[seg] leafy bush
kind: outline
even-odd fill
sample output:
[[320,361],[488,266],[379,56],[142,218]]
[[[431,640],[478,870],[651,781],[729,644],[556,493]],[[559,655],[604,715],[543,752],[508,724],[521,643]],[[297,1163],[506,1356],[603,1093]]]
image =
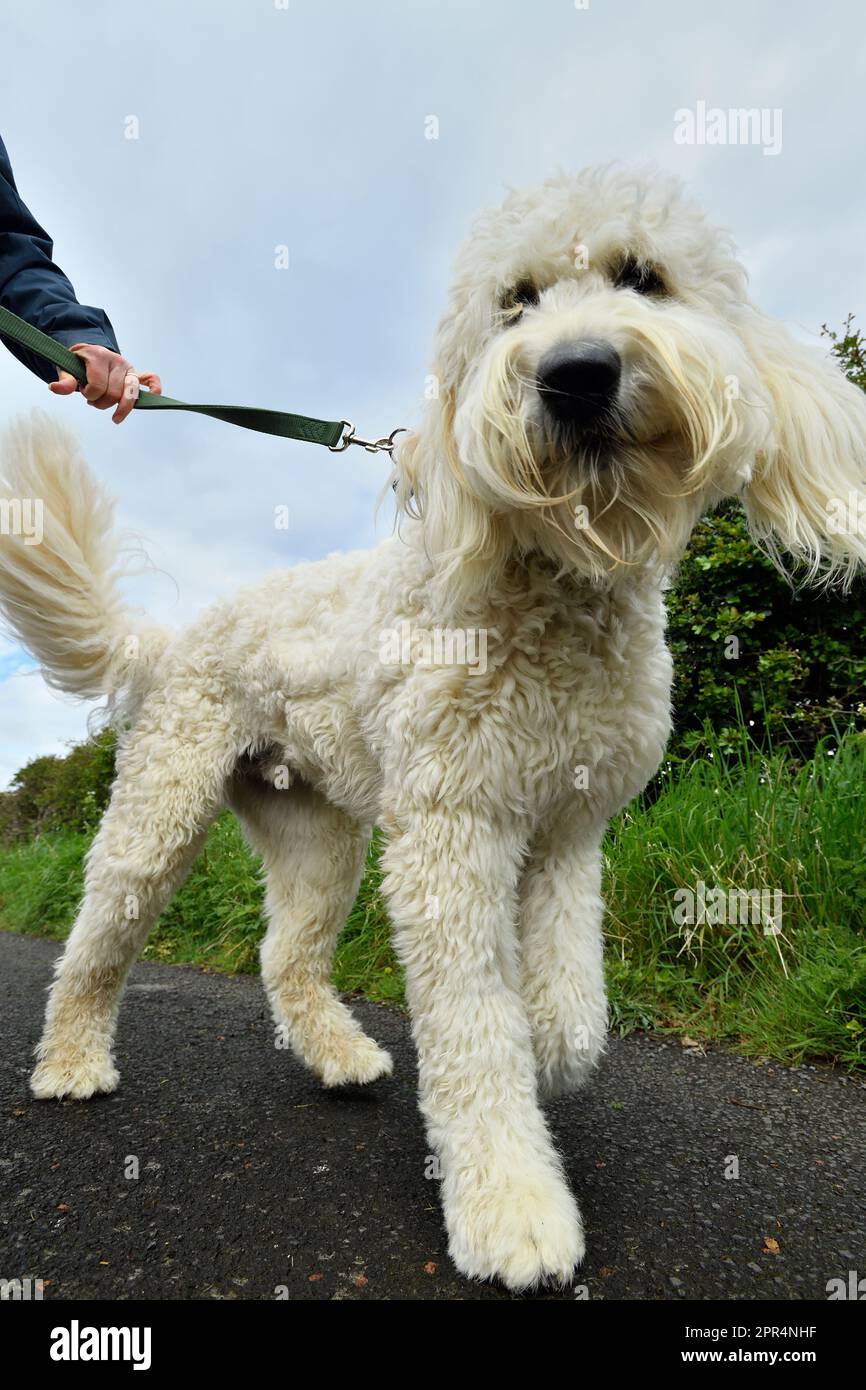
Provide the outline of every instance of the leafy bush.
[[92,739],[74,746],[66,756],[47,755],[33,759],[14,776],[10,791],[0,793],[0,840],[8,841],[47,830],[87,831],[94,828],[107,804],[114,776],[115,736],[111,730],[105,730]]
[[694,533],[668,598],[669,638],[675,661],[675,752],[707,751],[703,728],[708,720],[723,751],[728,751],[742,739],[741,713],[753,737],[767,746],[793,742],[807,754],[836,728],[866,723],[866,685],[866,584],[860,579],[848,594],[798,593],[751,541],[739,503],[731,501],[701,523]]
[[849,379],[862,390],[866,391],[866,340],[860,330],[853,327],[854,315],[849,313],[841,334],[830,328],[825,324],[822,328],[822,334],[832,342],[831,352]]

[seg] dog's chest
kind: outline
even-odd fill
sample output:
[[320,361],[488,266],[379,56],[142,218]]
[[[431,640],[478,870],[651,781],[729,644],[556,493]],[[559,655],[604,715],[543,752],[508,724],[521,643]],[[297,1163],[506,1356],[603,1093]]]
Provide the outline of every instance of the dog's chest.
[[546,592],[502,607],[494,621],[475,638],[473,665],[417,663],[394,705],[393,741],[386,753],[391,779],[404,795],[434,796],[452,804],[481,801],[533,819],[551,813],[568,798],[580,797],[591,815],[608,817],[642,788],[659,763],[669,731],[670,661],[664,642],[664,614],[659,590],[629,584],[614,592]]

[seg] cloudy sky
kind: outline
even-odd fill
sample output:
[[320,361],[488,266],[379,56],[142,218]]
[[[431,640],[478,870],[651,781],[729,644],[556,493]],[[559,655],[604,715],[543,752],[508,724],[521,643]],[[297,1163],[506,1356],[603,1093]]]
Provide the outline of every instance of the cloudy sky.
[[[451,258],[474,212],[513,186],[599,160],[652,160],[687,177],[716,220],[734,228],[757,300],[803,337],[866,307],[864,260],[864,20],[857,0],[729,0],[723,5],[675,0],[440,0],[151,0],[143,7],[92,0],[84,7],[46,0],[36,6],[5,6],[0,26],[5,63],[0,123],[23,198],[55,239],[56,256],[84,301],[107,309],[124,351],[140,369],[159,370],[168,393],[190,400],[257,404],[355,421],[362,432],[383,433],[416,417]],[[382,464],[356,449],[342,456],[246,433],[190,415],[134,415],[120,429],[77,398],[60,400],[0,349],[0,422],[37,404],[69,419],[81,433],[91,465],[117,495],[121,524],[144,539],[157,572],[129,584],[130,599],[172,624],[182,623],[210,599],[279,566],[374,540]],[[87,706],[50,694],[22,650],[0,639],[0,787],[31,756],[61,749],[86,731]],[[766,156],[759,145],[682,145],[674,140],[676,111],[717,106],[781,111],[781,152]],[[289,530],[273,527],[277,505],[289,506]],[[288,247],[288,269],[275,268],[275,247]],[[386,504],[377,523],[380,535],[391,526]]]

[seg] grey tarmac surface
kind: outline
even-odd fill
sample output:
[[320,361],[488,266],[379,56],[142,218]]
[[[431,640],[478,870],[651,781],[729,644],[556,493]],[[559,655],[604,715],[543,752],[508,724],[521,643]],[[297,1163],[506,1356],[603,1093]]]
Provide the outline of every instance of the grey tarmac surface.
[[[272,1299],[281,1285],[295,1299],[508,1300],[507,1290],[463,1281],[448,1259],[435,1182],[424,1177],[428,1151],[415,1098],[415,1063],[406,1016],[394,1008],[352,1001],[366,1029],[393,1052],[396,1075],[364,1091],[325,1092],[290,1055],[277,1049],[258,978],[209,975],[195,968],[137,964],[121,1013],[118,1046],[122,1085],[116,1095],[85,1103],[35,1103],[26,1086],[57,943],[0,932],[0,1118],[0,1278],[42,1277],[48,1299]],[[718,1051],[688,1051],[677,1041],[635,1036],[612,1041],[591,1089],[548,1107],[551,1124],[585,1217],[589,1253],[579,1278],[593,1300],[824,1300],[828,1279],[866,1273],[866,1088],[861,1080],[822,1068],[760,1064]],[[535,1298],[572,1300],[574,1290],[543,1292]],[[139,1160],[138,1180],[124,1176],[131,1155]],[[725,1178],[733,1157],[740,1178]]]

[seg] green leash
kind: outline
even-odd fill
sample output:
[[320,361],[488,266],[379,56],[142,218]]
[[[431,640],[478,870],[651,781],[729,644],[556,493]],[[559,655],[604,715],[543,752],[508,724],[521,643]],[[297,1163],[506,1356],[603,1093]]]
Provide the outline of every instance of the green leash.
[[[133,408],[155,410],[182,410],[208,416],[244,428],[277,436],[327,446],[331,451],[340,452],[352,444],[358,444],[369,452],[392,452],[396,435],[402,430],[394,430],[391,435],[372,441],[356,438],[354,426],[348,421],[327,421],[301,415],[253,407],[187,403],[170,397],[142,390],[135,401]],[[82,385],[86,384],[87,376],[85,362],[70,350],[0,305],[0,332],[70,374]]]

